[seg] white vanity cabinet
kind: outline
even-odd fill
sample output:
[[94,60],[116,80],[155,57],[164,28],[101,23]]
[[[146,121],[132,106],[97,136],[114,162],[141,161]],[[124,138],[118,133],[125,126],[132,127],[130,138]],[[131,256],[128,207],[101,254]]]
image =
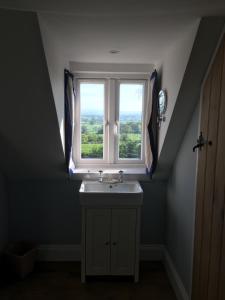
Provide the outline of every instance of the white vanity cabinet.
[[87,275],[133,275],[137,283],[139,276],[139,252],[140,210],[142,202],[142,192],[137,195],[125,193],[123,194],[110,192],[112,193],[94,193],[96,194],[86,193],[80,194],[80,198],[82,207],[82,272],[81,276],[82,282],[85,282]]

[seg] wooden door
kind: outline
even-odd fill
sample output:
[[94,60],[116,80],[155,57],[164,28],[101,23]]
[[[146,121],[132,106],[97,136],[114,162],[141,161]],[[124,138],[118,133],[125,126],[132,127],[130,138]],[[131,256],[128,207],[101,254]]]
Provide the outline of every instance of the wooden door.
[[111,245],[111,275],[134,275],[135,259],[136,234],[136,209],[112,209],[112,222]]
[[225,37],[224,37],[203,87],[200,130],[207,141],[211,141],[213,144],[206,144],[198,154],[197,202],[196,207],[195,244],[194,258],[192,300],[225,300],[225,270],[225,258],[224,260],[225,240],[224,209],[225,199]]
[[108,275],[110,272],[110,245],[111,223],[111,209],[87,209],[86,214],[86,275]]

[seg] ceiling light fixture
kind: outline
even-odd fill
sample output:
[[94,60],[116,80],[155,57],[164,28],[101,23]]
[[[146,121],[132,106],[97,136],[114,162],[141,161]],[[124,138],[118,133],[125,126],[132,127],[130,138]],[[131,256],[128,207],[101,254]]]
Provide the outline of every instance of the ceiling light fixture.
[[113,49],[108,52],[112,54],[117,54],[121,52],[118,50]]

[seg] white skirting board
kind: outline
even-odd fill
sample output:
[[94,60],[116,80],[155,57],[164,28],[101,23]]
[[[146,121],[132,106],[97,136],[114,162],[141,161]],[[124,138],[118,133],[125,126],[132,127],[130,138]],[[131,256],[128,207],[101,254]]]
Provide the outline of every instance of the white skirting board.
[[[140,260],[145,261],[162,261],[164,264],[171,284],[177,297],[177,300],[190,300],[190,299],[180,278],[178,274],[171,258],[169,254],[165,248],[163,244],[155,244],[149,245],[142,244],[140,247]],[[39,261],[81,261],[81,245],[41,245],[38,249],[38,253],[39,253],[38,257]]]
[[177,272],[172,260],[167,250],[165,248],[164,251],[164,263],[167,273],[169,279],[177,298],[177,300],[190,300],[190,299],[181,279]]

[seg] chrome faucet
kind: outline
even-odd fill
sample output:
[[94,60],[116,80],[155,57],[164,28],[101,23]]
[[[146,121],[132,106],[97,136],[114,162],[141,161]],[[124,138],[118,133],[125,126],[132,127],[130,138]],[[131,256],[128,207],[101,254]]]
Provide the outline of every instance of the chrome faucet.
[[98,171],[99,173],[98,181],[100,182],[103,182],[103,171],[101,170]]
[[119,172],[119,183],[123,183],[123,173],[124,173],[121,169]]

